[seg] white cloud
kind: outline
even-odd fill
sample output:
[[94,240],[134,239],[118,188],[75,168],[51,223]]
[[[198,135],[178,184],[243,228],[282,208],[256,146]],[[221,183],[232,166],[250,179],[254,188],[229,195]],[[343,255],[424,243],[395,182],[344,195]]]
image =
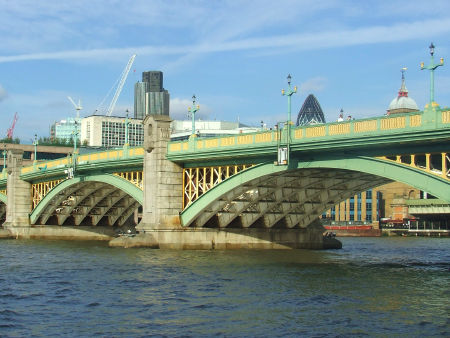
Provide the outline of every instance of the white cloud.
[[326,86],[328,81],[327,78],[318,76],[320,77],[315,77],[307,80],[300,85],[300,93],[307,94],[314,92],[322,91]]
[[8,97],[8,93],[7,92],[2,86],[1,84],[0,86],[0,102],[7,98]]
[[248,38],[225,41],[206,41],[191,45],[152,45],[136,47],[116,48],[104,48],[69,50],[64,51],[36,53],[0,56],[0,63],[31,60],[70,59],[88,58],[95,60],[114,57],[121,57],[135,53],[141,56],[146,55],[160,56],[165,55],[179,55],[183,57],[191,53],[196,54],[273,48],[294,47],[298,50],[307,50],[369,44],[401,41],[433,37],[437,35],[450,32],[450,19],[446,18],[403,23],[386,26],[373,26],[354,29],[334,30],[311,33],[301,33],[258,38]]

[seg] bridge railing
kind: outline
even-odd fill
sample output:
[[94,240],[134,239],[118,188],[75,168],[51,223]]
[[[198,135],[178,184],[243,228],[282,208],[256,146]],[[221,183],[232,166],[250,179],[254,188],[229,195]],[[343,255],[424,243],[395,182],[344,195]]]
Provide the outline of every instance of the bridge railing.
[[[291,134],[290,141],[293,146],[302,144],[315,143],[321,141],[329,141],[357,138],[364,136],[374,136],[393,135],[402,132],[429,130],[450,127],[450,111],[447,107],[446,110],[440,110],[421,112],[416,112],[369,118],[357,120],[352,120],[307,126],[291,128]],[[280,135],[279,131],[273,130],[265,131],[212,138],[192,138],[185,141],[181,141],[170,142],[168,146],[168,158],[182,157],[185,153],[199,153],[220,150],[224,148],[231,149],[242,147],[259,147],[276,146],[279,137],[282,143],[287,137],[284,132]]]
[[76,165],[85,165],[106,162],[116,161],[139,157],[143,157],[144,153],[144,149],[140,147],[135,148],[119,149],[93,153],[71,156],[55,160],[47,161],[37,161],[34,165],[23,167],[21,170],[21,175],[25,175],[40,172],[44,172],[56,169],[62,169]]

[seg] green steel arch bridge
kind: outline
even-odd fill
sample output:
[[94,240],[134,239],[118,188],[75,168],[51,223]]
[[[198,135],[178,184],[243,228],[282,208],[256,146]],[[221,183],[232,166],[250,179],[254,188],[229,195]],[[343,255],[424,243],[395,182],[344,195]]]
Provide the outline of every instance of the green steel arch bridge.
[[[182,183],[173,196],[179,206],[181,226],[188,228],[307,228],[326,210],[358,192],[393,181],[404,182],[450,203],[450,110],[432,106],[426,111],[294,128],[289,125],[273,130],[213,138],[192,137],[186,141],[168,143],[165,158],[179,166]],[[76,156],[52,161],[38,162],[31,166],[18,168],[17,178],[29,185],[29,225],[100,225],[121,226],[144,204],[144,191],[152,185],[144,180],[144,148],[126,148]],[[0,173],[0,222],[7,220],[8,195],[15,193],[10,182],[14,173],[10,169],[10,155],[8,155],[8,169]]]

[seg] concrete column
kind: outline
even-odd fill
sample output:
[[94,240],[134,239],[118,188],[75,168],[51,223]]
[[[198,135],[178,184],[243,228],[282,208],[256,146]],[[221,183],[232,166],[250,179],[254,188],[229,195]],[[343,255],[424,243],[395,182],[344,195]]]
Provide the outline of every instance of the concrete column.
[[30,227],[29,214],[31,211],[31,184],[20,179],[20,175],[23,161],[23,150],[15,149],[9,149],[7,157],[7,197],[6,220],[3,226],[6,228],[15,227]]
[[179,214],[182,210],[182,168],[176,164],[166,159],[167,149],[167,145],[170,139],[170,117],[166,115],[147,115],[143,122],[144,124],[144,187],[143,210],[142,219],[136,230],[140,232],[146,232],[147,230],[180,229],[180,221]]

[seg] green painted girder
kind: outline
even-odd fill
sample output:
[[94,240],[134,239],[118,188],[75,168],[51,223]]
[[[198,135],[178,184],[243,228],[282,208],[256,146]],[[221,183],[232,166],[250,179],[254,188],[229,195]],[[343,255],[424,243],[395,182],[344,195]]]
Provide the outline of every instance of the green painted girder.
[[290,170],[300,170],[308,168],[322,168],[327,170],[340,169],[362,172],[404,183],[412,186],[420,190],[426,191],[440,199],[450,202],[450,183],[442,178],[415,168],[409,167],[392,161],[388,161],[369,157],[360,156],[355,158],[339,159],[319,159],[312,161],[305,161],[291,160],[290,166],[277,166],[272,163],[261,164],[248,169],[236,174],[209,190],[190,205],[181,213],[181,224],[190,224],[204,210],[212,203],[228,192],[257,178]]
[[[356,135],[350,138],[342,138],[334,137],[311,139],[301,139],[301,143],[294,139],[290,146],[291,155],[296,153],[327,152],[344,152],[351,151],[355,153],[366,154],[367,148],[376,156],[385,156],[398,154],[398,151],[415,153],[418,147],[427,152],[436,152],[438,147],[444,150],[448,150],[448,145],[450,142],[450,128],[440,130],[436,130],[409,132],[401,132],[386,134],[381,136],[363,135]],[[202,163],[214,162],[219,160],[228,164],[240,158],[250,159],[262,158],[268,160],[271,158],[276,158],[277,150],[277,143],[274,141],[270,143],[253,144],[238,146],[219,147],[208,149],[197,149],[194,151],[185,151],[178,153],[168,153],[167,158],[172,161],[180,163]]]
[[1,179],[0,180],[0,189],[6,189],[7,183],[7,179],[6,177]]
[[[131,158],[114,161],[95,163],[78,164],[76,168],[76,175],[92,175],[100,173],[108,173],[126,171],[134,171],[143,169],[143,157],[137,158]],[[54,179],[63,178],[68,176],[64,172],[68,167],[62,167],[43,171],[36,171],[21,175],[20,178],[26,181],[36,183],[48,181]]]
[[[298,127],[291,130],[290,152],[317,152],[326,151],[331,152],[364,149],[378,150],[381,152],[375,156],[391,155],[384,152],[397,148],[400,143],[403,148],[412,149],[417,146],[435,145],[439,143],[444,144],[450,143],[450,123],[444,123],[443,111],[439,110],[434,112],[422,112],[399,114],[390,117],[386,116],[341,122],[335,122],[312,126]],[[278,143],[275,138],[276,131],[264,131],[256,133],[240,134],[230,138],[235,138],[234,145],[229,146],[221,145],[222,140],[231,137],[208,138],[211,145],[198,148],[195,142],[204,140],[200,138],[187,142],[187,149],[170,151],[171,145],[181,142],[169,142],[167,159],[180,163],[185,163],[189,166],[194,166],[190,163],[208,163],[217,160],[225,161],[230,160],[235,161],[239,158],[263,158],[267,160],[276,154]],[[404,118],[406,126],[392,129],[381,129],[382,120],[394,120],[398,118]],[[354,128],[356,123],[376,123],[376,129],[372,131],[356,132]],[[315,127],[323,127],[326,135],[315,137],[305,137],[307,130]],[[330,128],[337,128],[347,125],[349,131],[341,134],[331,135]],[[261,134],[270,134],[272,141],[260,142],[256,143],[256,135]],[[238,137],[245,135],[254,139],[251,143],[238,145]],[[415,127],[411,120],[412,116],[420,117],[421,124]],[[281,144],[286,143],[286,132],[282,131]],[[301,132],[303,137],[295,138],[295,131]],[[217,146],[211,147],[212,140],[217,140]],[[427,153],[435,149],[428,148]]]
[[7,204],[7,196],[1,193],[0,194],[0,202],[4,202],[2,203]]
[[54,198],[65,189],[73,185],[85,182],[87,185],[90,182],[100,182],[109,184],[125,192],[133,198],[140,204],[142,205],[143,201],[143,191],[133,184],[122,178],[111,174],[97,174],[99,175],[79,176],[61,182],[52,189],[39,203],[34,209],[30,215],[30,220],[31,224],[34,224],[51,201]]

